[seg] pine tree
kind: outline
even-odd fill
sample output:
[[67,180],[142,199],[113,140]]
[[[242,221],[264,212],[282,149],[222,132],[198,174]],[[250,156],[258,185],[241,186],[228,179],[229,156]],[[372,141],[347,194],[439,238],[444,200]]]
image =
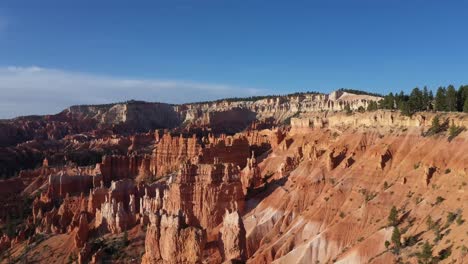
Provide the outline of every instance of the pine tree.
[[458,96],[459,106],[458,110],[460,111],[464,111],[464,109],[465,103],[468,97],[468,85],[464,85],[466,86],[461,86],[458,92]]
[[401,234],[398,228],[399,227],[394,227],[391,239],[394,245],[397,250],[400,248],[401,248]]
[[463,112],[468,113],[468,96],[467,96],[464,102],[463,111]]
[[434,134],[440,132],[441,128],[441,126],[439,116],[436,115],[432,120],[432,125],[430,129]]
[[380,104],[380,108],[385,109],[394,109],[395,99],[395,98],[392,92],[391,91],[388,95],[384,96],[384,99],[379,102]]
[[452,111],[457,111],[457,93],[453,85],[449,85],[446,92],[446,110],[449,111],[454,112]]
[[424,86],[423,91],[423,110],[428,110],[431,108],[429,107],[430,103],[429,92],[427,86]]
[[368,103],[367,110],[368,111],[374,111],[378,109],[378,107],[377,102],[373,101],[371,101]]
[[433,221],[431,216],[429,216],[426,221],[427,226],[429,230],[433,229],[434,225],[434,221]]
[[402,115],[409,116],[413,115],[412,114],[412,112],[410,108],[409,103],[405,101],[401,101],[399,104],[398,109],[401,111]]
[[389,225],[394,226],[398,224],[398,212],[395,206],[394,205],[391,209],[390,213],[388,217],[388,221]]
[[441,87],[439,87],[436,93],[435,100],[435,110],[438,111],[445,111],[447,110],[446,101],[446,92],[445,88]]
[[426,241],[423,245],[422,250],[418,255],[418,257],[420,261],[420,263],[427,264],[432,263],[433,256],[432,255],[432,246]]
[[435,109],[434,108],[433,104],[434,100],[434,96],[432,90],[429,91],[429,95],[428,100],[429,98],[428,104],[429,109],[428,107],[429,110]]
[[413,112],[419,111],[423,110],[424,99],[423,98],[423,94],[419,88],[417,87],[412,90],[412,91],[409,98],[409,103],[410,111]]

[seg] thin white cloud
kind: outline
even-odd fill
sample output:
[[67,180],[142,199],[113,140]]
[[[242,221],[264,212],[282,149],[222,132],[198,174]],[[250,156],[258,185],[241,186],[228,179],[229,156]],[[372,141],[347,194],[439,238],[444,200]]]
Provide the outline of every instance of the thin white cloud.
[[82,104],[97,104],[124,101],[132,99],[173,103],[179,103],[209,100],[227,97],[259,95],[267,93],[266,89],[244,88],[221,84],[214,84],[175,80],[143,79],[125,78],[67,71],[39,67],[35,66],[27,67],[10,66],[8,67],[0,67],[0,118],[10,118],[21,115],[42,114],[51,114],[56,113],[71,105]]

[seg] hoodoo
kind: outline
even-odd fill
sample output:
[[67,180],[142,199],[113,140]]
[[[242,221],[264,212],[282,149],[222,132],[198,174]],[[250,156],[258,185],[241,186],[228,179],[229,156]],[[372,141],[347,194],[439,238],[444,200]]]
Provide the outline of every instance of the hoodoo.
[[[0,248],[3,263],[25,259],[32,262],[75,261],[82,263],[104,262],[112,263],[378,263],[417,262],[424,244],[429,243],[433,253],[431,259],[444,263],[462,263],[466,257],[468,163],[468,115],[461,113],[420,112],[409,115],[389,110],[363,111],[383,98],[341,90],[328,95],[315,93],[241,100],[171,105],[134,102],[102,106],[73,106],[54,117],[39,117],[8,120],[0,129],[20,131],[23,137],[15,137],[10,133],[1,133],[0,159],[2,172],[14,176],[0,181],[0,216],[2,229]],[[36,138],[37,132],[50,129],[46,137]],[[441,127],[434,128],[435,120],[441,120]],[[81,122],[82,126],[67,129]]]

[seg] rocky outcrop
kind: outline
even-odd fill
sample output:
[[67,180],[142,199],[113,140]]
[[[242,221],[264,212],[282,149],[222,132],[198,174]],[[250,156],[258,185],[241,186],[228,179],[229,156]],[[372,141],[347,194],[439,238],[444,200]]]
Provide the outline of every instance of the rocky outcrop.
[[424,173],[424,177],[426,186],[430,186],[429,185],[434,174],[437,171],[437,167],[433,166],[428,166],[430,167],[425,168]]
[[390,162],[392,158],[392,154],[390,150],[391,149],[386,149],[384,153],[379,156],[379,165],[382,170],[386,167],[388,162]]
[[257,160],[255,156],[253,151],[251,157],[247,159],[247,164],[246,166],[241,173],[241,180],[243,187],[244,194],[247,194],[249,190],[252,190],[262,186],[263,183],[261,174],[261,170],[258,166]]
[[61,172],[56,175],[49,175],[49,181],[48,179],[49,184],[52,188],[53,191],[52,196],[55,197],[64,197],[67,195],[79,194],[83,192],[87,192],[89,189],[93,188],[93,184],[95,179],[95,175],[87,175],[83,174],[75,175],[70,175],[65,172]]
[[74,238],[75,246],[78,248],[82,248],[85,244],[88,238],[89,230],[88,222],[86,213],[81,213],[83,214],[80,214],[78,227],[75,234]]
[[169,215],[165,213],[151,213],[149,219],[151,221],[146,233],[145,244],[145,253],[142,259],[142,263],[201,263],[203,250],[205,246],[206,240],[205,234],[202,229],[191,226],[186,226],[183,219],[180,215]]
[[[361,107],[367,108],[369,101],[379,101],[381,97],[366,95],[358,95],[340,91],[336,91],[329,95],[310,93],[312,94],[280,96],[263,99],[255,101],[225,101],[221,100],[216,102],[196,104],[188,104],[175,107],[182,117],[185,123],[200,125],[205,125],[211,127],[218,127],[217,116],[222,116],[224,124],[223,129],[228,130],[232,130],[232,128],[240,129],[234,126],[250,120],[266,120],[270,118],[274,120],[279,124],[285,121],[293,116],[297,113],[310,113],[324,111],[342,111],[347,104],[351,109],[355,110]],[[239,120],[240,117],[244,117],[242,121]]]
[[135,198],[136,190],[132,181],[128,179],[124,179],[124,180],[113,182],[107,193],[104,193],[104,202],[100,204],[100,208],[94,206],[96,199],[102,199],[101,194],[104,192],[100,190],[99,193],[93,193],[97,198],[90,198],[90,201],[93,201],[91,205],[88,203],[88,210],[95,210],[96,219],[95,220],[95,227],[102,232],[106,232],[108,231],[114,234],[122,233],[129,228],[135,225],[137,211]]
[[174,137],[167,133],[162,136],[153,152],[150,166],[150,170],[153,175],[160,176],[166,175],[177,170],[180,163],[189,160],[198,156],[201,149],[201,145],[199,144],[198,140],[195,135],[189,138],[185,138],[181,136],[177,137]]
[[101,164],[98,164],[97,169],[101,172],[104,183],[108,186],[111,181],[116,181],[124,179],[134,179],[138,174],[144,157],[132,155],[133,156],[121,156],[113,155],[111,156],[104,156]]
[[332,170],[336,168],[345,158],[347,151],[347,149],[346,148],[342,148],[341,150],[334,149],[328,153],[327,158],[327,166],[329,170]]
[[[143,263],[239,263],[313,263],[317,262],[358,263],[395,263],[396,259],[385,246],[385,241],[391,239],[392,228],[387,228],[381,220],[387,218],[391,207],[396,206],[401,217],[397,227],[404,231],[405,249],[400,252],[402,260],[415,261],[413,254],[420,249],[410,241],[434,241],[433,232],[427,232],[425,222],[429,215],[452,231],[443,233],[440,243],[434,245],[434,252],[443,252],[451,247],[453,259],[460,259],[461,255],[458,245],[466,232],[464,225],[445,221],[448,211],[466,220],[464,200],[466,165],[466,131],[449,142],[445,131],[435,136],[422,136],[435,113],[417,113],[411,117],[405,117],[396,112],[386,111],[342,113],[337,111],[349,105],[353,108],[366,105],[372,98],[337,93],[330,95],[310,94],[267,98],[255,101],[228,101],[172,106],[183,126],[171,130],[134,134],[128,124],[141,121],[150,127],[152,122],[132,117],[124,106],[74,110],[56,122],[93,120],[94,129],[81,133],[78,127],[60,140],[35,140],[10,147],[0,155],[0,164],[13,151],[12,163],[23,152],[25,157],[16,162],[23,163],[33,153],[38,154],[27,164],[42,168],[21,171],[18,177],[0,182],[1,215],[12,213],[20,220],[12,236],[0,237],[0,249],[12,248],[10,252],[21,252],[27,243],[30,250],[26,254],[31,262],[51,261],[59,256],[77,256],[80,263],[107,261],[123,263],[138,261],[144,249]],[[460,125],[468,120],[467,115],[438,113]],[[29,205],[33,216],[20,215]],[[54,255],[48,256],[41,249],[49,246]],[[225,133],[246,128],[233,136]]]
[[223,222],[223,226],[220,231],[220,243],[223,260],[227,261],[231,260],[238,261],[246,261],[246,233],[242,219],[237,211],[230,213],[227,210]]
[[198,139],[194,134],[192,137],[186,138],[181,135],[177,137],[173,137],[169,133],[165,133],[160,140],[152,154],[149,171],[156,176],[163,176],[176,171],[181,163],[188,161],[195,163],[214,163],[216,158],[217,162],[232,163],[244,167],[246,159],[249,154],[249,142],[244,136],[226,136],[214,137],[212,134],[205,138]]
[[130,227],[130,220],[129,222],[130,217],[126,211],[125,212],[124,206],[122,202],[116,202],[114,198],[110,200],[111,201],[107,200],[101,205],[101,209],[96,209],[96,214],[95,227],[103,232],[107,232],[108,231],[114,234],[120,233],[126,230]]
[[244,211],[244,194],[241,181],[239,168],[230,163],[224,164],[198,164],[184,163],[181,167],[178,173],[169,184],[167,189],[164,193],[163,208],[173,214],[181,211],[185,217],[188,225],[199,226],[208,229],[208,232],[222,222],[224,213],[226,209]]

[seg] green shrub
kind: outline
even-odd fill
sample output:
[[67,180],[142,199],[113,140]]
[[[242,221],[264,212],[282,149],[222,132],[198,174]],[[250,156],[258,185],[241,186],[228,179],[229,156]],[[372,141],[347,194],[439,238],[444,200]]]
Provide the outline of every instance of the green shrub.
[[450,142],[452,140],[462,132],[465,130],[465,127],[461,126],[456,126],[452,121],[452,124],[449,129],[449,134],[448,141]]
[[388,218],[388,224],[391,226],[396,226],[398,223],[398,212],[395,206],[393,206],[390,211]]
[[394,246],[397,251],[401,248],[401,234],[398,228],[399,227],[394,227],[391,239]]
[[436,198],[436,204],[438,204],[442,203],[445,199],[443,197],[439,196]]
[[433,263],[432,248],[432,247],[427,241],[423,244],[422,248],[421,253],[420,251],[417,255],[418,259],[418,262],[424,264],[428,264]]

